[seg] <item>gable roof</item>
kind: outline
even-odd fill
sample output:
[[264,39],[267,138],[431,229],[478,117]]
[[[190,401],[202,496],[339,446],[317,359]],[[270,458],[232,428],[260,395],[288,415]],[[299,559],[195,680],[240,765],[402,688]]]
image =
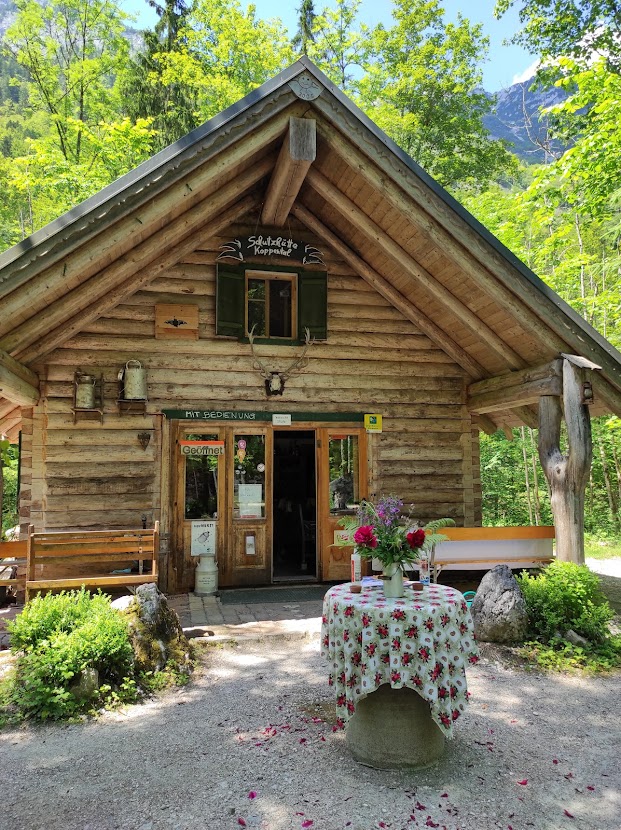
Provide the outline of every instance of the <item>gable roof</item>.
[[[304,56],[263,86],[19,244],[0,255],[0,349],[27,367],[36,367],[52,351],[89,323],[157,276],[195,246],[207,228],[213,233],[260,209],[292,117],[316,121],[317,158],[307,171],[290,213],[341,256],[451,356],[474,381],[538,365],[567,352],[582,355],[603,368],[595,380],[598,412],[621,412],[621,355],[396,145]],[[13,403],[0,399],[0,430],[14,429],[20,417]],[[498,423],[528,422],[533,413],[501,410],[492,414]]]

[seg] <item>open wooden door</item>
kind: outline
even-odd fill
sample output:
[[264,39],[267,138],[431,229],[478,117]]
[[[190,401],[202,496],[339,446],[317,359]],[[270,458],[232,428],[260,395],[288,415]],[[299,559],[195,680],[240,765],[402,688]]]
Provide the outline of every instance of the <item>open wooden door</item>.
[[228,453],[227,462],[227,555],[218,568],[221,586],[268,584],[271,580],[272,527],[272,478],[273,432],[271,427],[250,427],[245,424],[226,428]]
[[361,500],[367,497],[367,438],[365,430],[360,428],[324,428],[318,431],[318,502],[321,545],[321,579],[325,581],[348,580],[350,576],[350,559],[353,547],[334,547],[335,534],[339,529],[339,521],[343,516],[355,514]]

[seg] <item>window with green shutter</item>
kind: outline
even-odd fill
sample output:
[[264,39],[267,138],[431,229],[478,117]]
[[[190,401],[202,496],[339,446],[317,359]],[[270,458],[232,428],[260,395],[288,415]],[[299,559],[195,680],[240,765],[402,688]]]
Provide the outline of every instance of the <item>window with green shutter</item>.
[[216,300],[216,334],[245,339],[254,328],[254,336],[260,340],[290,344],[304,341],[305,329],[308,328],[312,337],[318,340],[327,340],[327,276],[326,272],[296,271],[275,267],[262,269],[218,264]]

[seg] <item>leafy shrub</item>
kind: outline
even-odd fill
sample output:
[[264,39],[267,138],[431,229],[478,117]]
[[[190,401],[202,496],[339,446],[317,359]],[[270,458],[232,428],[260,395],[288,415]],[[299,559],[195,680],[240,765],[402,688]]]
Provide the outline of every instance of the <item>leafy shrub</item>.
[[[136,688],[133,678],[134,655],[129,637],[126,619],[111,607],[109,597],[99,594],[92,596],[83,589],[76,592],[66,592],[56,595],[39,596],[26,605],[21,615],[11,624],[12,650],[19,653],[11,696],[12,702],[22,717],[33,717],[41,720],[66,718],[99,704],[110,697],[113,689],[118,699],[136,699]],[[99,686],[88,696],[78,699],[70,688],[87,668],[99,671]]]
[[517,578],[525,599],[530,621],[530,635],[548,642],[571,629],[593,643],[603,643],[609,636],[608,625],[614,614],[600,588],[598,577],[585,566],[567,562],[554,561],[540,575],[531,576],[525,571]]

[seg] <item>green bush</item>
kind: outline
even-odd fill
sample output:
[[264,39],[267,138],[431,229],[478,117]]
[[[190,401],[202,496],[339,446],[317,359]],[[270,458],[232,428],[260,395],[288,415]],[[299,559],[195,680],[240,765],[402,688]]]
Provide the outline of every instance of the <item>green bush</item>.
[[[134,657],[125,618],[111,607],[110,598],[102,594],[92,596],[83,590],[39,597],[26,605],[21,615],[11,624],[12,650],[19,654],[10,697],[13,708],[23,717],[33,717],[41,720],[66,718],[105,702],[113,694],[120,700],[136,699],[136,687],[133,681]],[[70,688],[87,668],[99,671],[99,685],[89,696],[77,698]]]
[[530,635],[548,643],[571,629],[592,643],[603,643],[609,636],[608,625],[614,614],[600,588],[598,577],[585,566],[567,562],[554,561],[540,575],[531,576],[525,571],[517,578],[525,599],[530,622]]

